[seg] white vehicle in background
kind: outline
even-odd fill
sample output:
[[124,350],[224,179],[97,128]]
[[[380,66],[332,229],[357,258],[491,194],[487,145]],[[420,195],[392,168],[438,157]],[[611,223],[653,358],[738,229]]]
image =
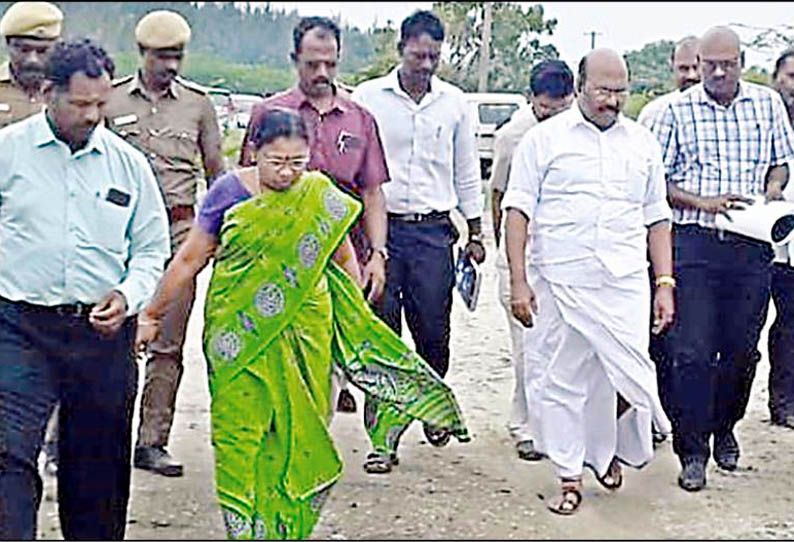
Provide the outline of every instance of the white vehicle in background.
[[527,100],[522,94],[514,93],[467,93],[466,97],[470,107],[472,116],[475,120],[475,129],[480,163],[481,177],[485,179],[489,178],[493,155],[494,133],[497,127],[507,122],[514,112],[527,104]]
[[252,94],[231,94],[231,99],[234,109],[230,122],[230,127],[245,129],[248,125],[253,107],[264,99],[263,96]]

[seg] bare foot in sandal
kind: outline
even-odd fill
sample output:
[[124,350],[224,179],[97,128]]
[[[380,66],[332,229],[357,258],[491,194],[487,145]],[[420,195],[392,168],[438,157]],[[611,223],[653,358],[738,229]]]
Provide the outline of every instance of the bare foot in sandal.
[[377,452],[370,452],[367,456],[366,460],[363,465],[364,470],[368,473],[373,474],[385,474],[392,471],[392,467],[398,465],[399,461],[395,453],[391,455]]
[[622,468],[617,457],[614,457],[610,463],[604,476],[600,477],[596,474],[597,481],[605,488],[611,491],[617,490],[622,486],[623,478]]
[[581,479],[563,479],[561,481],[561,494],[551,498],[547,503],[547,508],[552,512],[563,515],[571,515],[577,510],[582,501],[582,494],[581,496],[582,484]]

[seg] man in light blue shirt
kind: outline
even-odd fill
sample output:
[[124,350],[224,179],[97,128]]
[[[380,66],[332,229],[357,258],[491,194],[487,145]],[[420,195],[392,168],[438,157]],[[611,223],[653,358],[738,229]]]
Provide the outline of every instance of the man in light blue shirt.
[[99,124],[114,70],[113,62],[101,48],[86,39],[58,43],[48,63],[44,92],[47,110],[0,131],[0,283],[0,496],[0,538],[33,539],[36,534],[36,514],[42,491],[36,461],[48,415],[55,403],[60,402],[60,426],[58,486],[61,526],[65,539],[123,539],[129,494],[131,418],[138,381],[133,349],[136,327],[134,315],[152,295],[169,254],[169,234],[164,204],[152,171],[144,155]]

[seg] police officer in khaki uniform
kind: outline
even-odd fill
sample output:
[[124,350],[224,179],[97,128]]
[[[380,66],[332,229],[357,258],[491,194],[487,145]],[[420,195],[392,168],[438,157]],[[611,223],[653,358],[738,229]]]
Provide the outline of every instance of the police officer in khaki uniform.
[[0,21],[0,34],[5,38],[10,61],[0,65],[0,128],[39,112],[43,106],[43,101],[40,91],[44,76],[44,65],[54,45],[61,33],[63,15],[59,8],[49,2],[17,2],[8,8]]
[[[204,166],[203,176],[209,183],[222,171],[221,138],[215,111],[203,88],[177,76],[191,33],[190,27],[183,17],[172,11],[154,11],[143,17],[136,26],[135,35],[142,58],[142,68],[135,74],[114,82],[114,88],[106,108],[106,121],[110,128],[143,151],[150,159],[164,195],[168,211],[173,255],[185,239],[193,221],[197,182],[202,173],[198,166],[199,154]],[[141,418],[134,456],[134,466],[168,476],[181,476],[184,468],[165,451],[174,415],[176,394],[183,370],[182,353],[187,323],[195,297],[195,283],[185,290],[166,316],[160,336],[150,346],[141,405]]]

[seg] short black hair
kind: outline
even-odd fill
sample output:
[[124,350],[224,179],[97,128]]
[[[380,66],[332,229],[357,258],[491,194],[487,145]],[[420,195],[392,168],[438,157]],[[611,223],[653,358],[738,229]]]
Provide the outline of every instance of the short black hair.
[[306,33],[315,28],[320,28],[333,34],[335,40],[337,45],[337,55],[339,55],[341,48],[341,32],[339,27],[331,18],[316,16],[302,18],[293,30],[293,40],[294,50],[291,55],[294,61],[300,51],[302,41]]
[[252,136],[250,140],[257,152],[263,146],[271,142],[280,137],[290,138],[297,137],[309,142],[308,130],[302,117],[294,111],[286,108],[271,107],[267,109],[256,120],[251,130]]
[[788,48],[779,56],[775,63],[774,70],[772,74],[772,80],[776,79],[779,72],[785,62],[789,58],[794,57],[794,48]]
[[574,76],[567,64],[560,60],[552,59],[550,60],[544,60],[535,65],[531,70],[529,87],[533,95],[547,95],[552,98],[559,98],[573,94]]
[[81,72],[91,78],[98,78],[106,73],[112,80],[115,72],[115,66],[113,60],[101,46],[86,37],[56,42],[45,68],[46,78],[61,90],[68,89],[71,78],[74,74]]
[[586,79],[586,69],[587,55],[584,55],[581,59],[578,65],[576,87],[579,92],[583,90]]
[[438,16],[430,11],[424,10],[417,10],[402,21],[400,29],[400,39],[398,43],[398,50],[401,55],[405,44],[410,38],[417,38],[426,33],[435,41],[443,41],[445,36],[444,26]]

